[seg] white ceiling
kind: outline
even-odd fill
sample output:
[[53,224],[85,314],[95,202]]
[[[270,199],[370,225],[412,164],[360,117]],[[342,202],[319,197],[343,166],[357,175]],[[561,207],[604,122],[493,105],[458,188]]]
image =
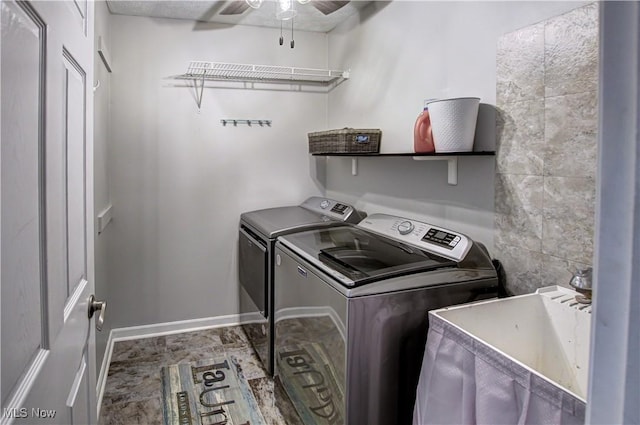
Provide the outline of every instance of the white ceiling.
[[[218,13],[234,1],[244,2],[244,0],[188,0],[141,0],[106,0],[112,14],[181,19],[204,22],[210,22],[233,25],[247,25],[280,28],[281,22],[275,17],[277,0],[265,0],[259,9],[249,8],[239,15],[222,15]],[[348,17],[356,13],[372,1],[352,0],[350,3],[328,15],[323,14],[310,4],[300,4],[294,1],[297,16],[293,20],[293,25],[296,30],[319,32],[329,32]],[[291,29],[291,21],[283,21],[284,28]]]

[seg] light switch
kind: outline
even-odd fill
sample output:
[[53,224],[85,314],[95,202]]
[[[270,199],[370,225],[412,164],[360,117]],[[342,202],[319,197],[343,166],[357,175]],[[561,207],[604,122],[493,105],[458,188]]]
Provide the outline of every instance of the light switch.
[[101,234],[107,225],[108,225],[112,218],[112,206],[110,203],[103,211],[99,213],[97,217],[98,221],[98,234]]

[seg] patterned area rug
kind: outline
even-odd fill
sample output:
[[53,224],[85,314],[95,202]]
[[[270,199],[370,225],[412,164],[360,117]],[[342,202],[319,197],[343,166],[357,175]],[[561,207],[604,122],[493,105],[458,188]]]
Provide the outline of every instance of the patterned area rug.
[[204,360],[192,363],[177,364],[162,368],[163,405],[164,425],[202,425],[223,423],[227,425],[259,425],[266,424],[249,385],[233,358],[227,355],[220,355],[216,359]]
[[277,358],[279,379],[298,413],[305,424],[343,424],[345,420],[345,407],[344,402],[345,392],[343,387],[344,375],[339,373],[334,364],[335,361],[322,343],[303,343],[282,348],[278,352]]

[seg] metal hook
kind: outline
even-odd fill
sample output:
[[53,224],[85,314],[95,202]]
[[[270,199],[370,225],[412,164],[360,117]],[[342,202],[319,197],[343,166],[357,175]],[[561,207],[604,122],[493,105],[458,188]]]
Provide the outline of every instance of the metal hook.
[[101,85],[100,80],[97,80],[97,84],[94,86],[93,87],[93,92],[97,92],[96,91],[100,86]]

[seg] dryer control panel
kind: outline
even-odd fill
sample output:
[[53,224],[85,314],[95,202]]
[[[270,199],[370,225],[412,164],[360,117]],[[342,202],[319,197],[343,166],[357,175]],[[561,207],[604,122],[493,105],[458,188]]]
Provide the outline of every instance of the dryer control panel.
[[456,261],[460,261],[465,257],[472,245],[472,240],[462,234],[437,226],[411,219],[384,214],[372,214],[360,222],[357,226],[364,229],[392,238],[404,243],[412,245],[439,255]]
[[316,197],[310,197],[301,204],[300,206],[311,211],[324,215],[333,220],[342,221],[352,223],[358,223],[362,218],[359,212],[350,205],[326,198]]

